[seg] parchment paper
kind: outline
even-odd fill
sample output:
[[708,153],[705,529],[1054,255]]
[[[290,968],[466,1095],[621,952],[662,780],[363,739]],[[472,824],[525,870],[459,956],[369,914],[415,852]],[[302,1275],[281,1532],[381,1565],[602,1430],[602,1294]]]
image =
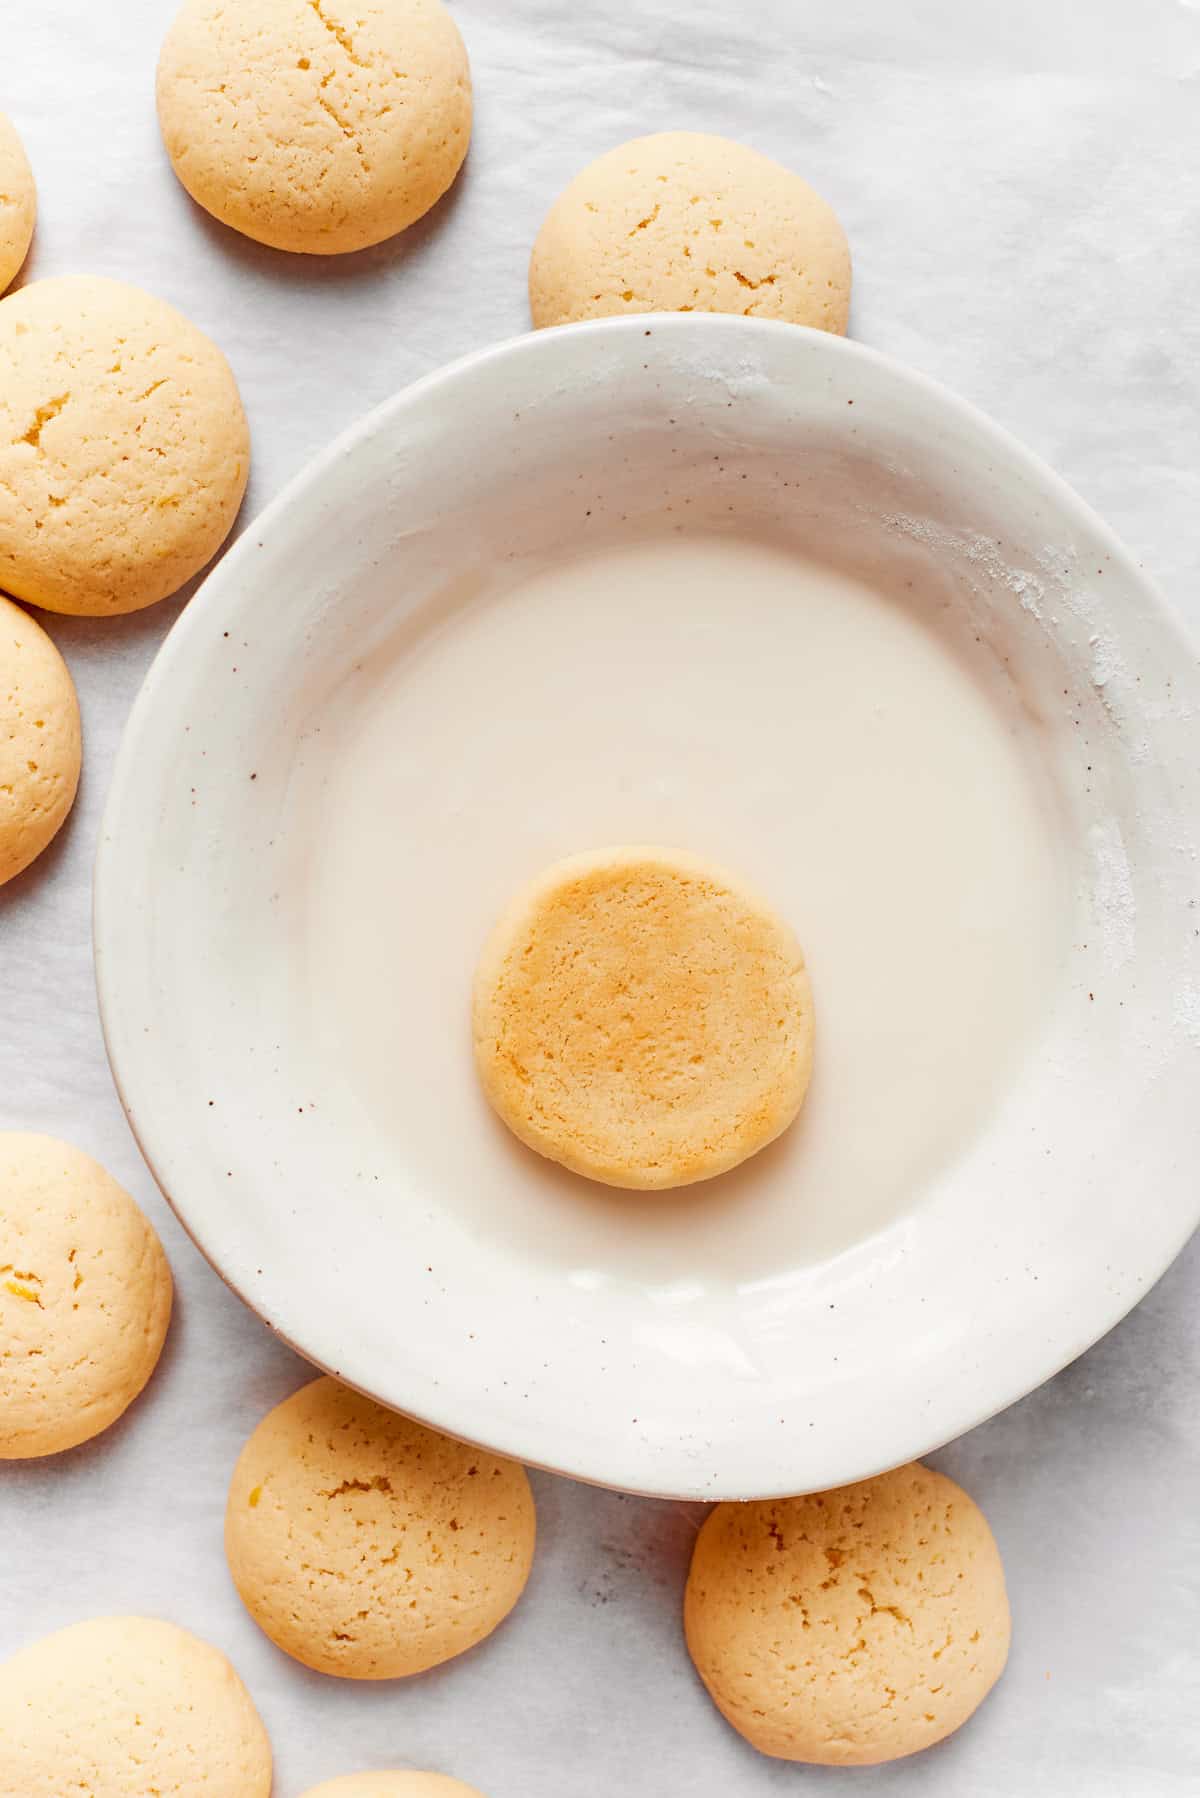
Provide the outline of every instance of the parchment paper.
[[[453,0],[475,66],[478,124],[465,178],[433,217],[390,246],[338,261],[284,257],[236,238],[192,207],[165,164],[153,112],[154,63],[173,0],[0,0],[0,103],[22,131],[40,183],[41,224],[26,279],[75,270],[124,277],[169,297],[221,342],[237,372],[253,426],[255,465],[246,521],[337,431],[404,383],[466,350],[526,329],[525,257],[546,205],[579,165],[631,134],[682,125],[741,137],[808,175],[841,212],[856,255],[853,334],[944,380],[1024,437],[1105,514],[1196,628],[1200,623],[1200,7],[1194,0],[916,0],[842,0],[832,9],[779,0]],[[371,1765],[420,1764],[452,1771],[493,1798],[712,1798],[798,1791],[900,1798],[1169,1798],[1200,1792],[1200,1255],[1195,1243],[1127,1323],[1055,1382],[937,1458],[983,1502],[1006,1554],[1016,1623],[1013,1661],[998,1693],[960,1737],[916,1761],[873,1773],[827,1773],[760,1760],[724,1726],[698,1687],[682,1648],[678,1601],[698,1513],[536,1478],[542,1538],[529,1596],[499,1636],[463,1661],[413,1683],[361,1687],[305,1674],[259,1636],[230,1589],[220,1544],[224,1489],[237,1448],[264,1410],[307,1376],[198,1258],[155,1189],[125,1125],[101,1048],[90,967],[89,880],[98,818],[122,724],[147,664],[178,608],[173,601],[125,622],[46,621],[77,676],[86,720],[86,775],[73,822],[39,866],[0,893],[0,1127],[42,1128],[99,1156],[144,1204],[163,1233],[178,1278],[178,1310],[160,1375],[129,1417],[95,1445],[47,1464],[0,1464],[0,1653],[86,1615],[138,1610],[175,1618],[224,1647],[251,1686],[276,1744],[278,1798],[295,1798],[315,1780]]]

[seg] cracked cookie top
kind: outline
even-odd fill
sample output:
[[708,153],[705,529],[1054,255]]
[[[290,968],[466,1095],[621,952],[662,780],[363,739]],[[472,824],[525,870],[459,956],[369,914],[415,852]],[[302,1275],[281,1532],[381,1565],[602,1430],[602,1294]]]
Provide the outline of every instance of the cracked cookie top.
[[39,1134],[0,1132],[0,1459],[19,1459],[61,1452],[92,1438],[113,1423],[141,1392],[159,1359],[171,1311],[173,1280],[157,1234],[136,1203],[96,1161],[73,1146]]
[[33,283],[0,300],[0,587],[16,598],[63,614],[110,615],[138,610],[175,592],[210,561],[232,528],[245,490],[249,465],[249,434],[237,386],[225,357],[198,328],[166,302],[125,283],[96,277],[61,277]]
[[186,0],[163,43],[158,72],[158,110],[163,137],[175,171],[192,198],[226,225],[259,242],[287,251],[326,254],[359,250],[393,236],[425,214],[453,183],[467,152],[472,120],[472,95],[467,54],[455,23],[439,0],[367,0],[352,8],[337,0]]
[[686,1591],[685,1620],[689,1652],[712,1698],[729,1722],[760,1751],[789,1760],[836,1765],[867,1765],[893,1760],[932,1745],[959,1727],[977,1708],[1005,1668],[1010,1638],[1010,1618],[1000,1554],[982,1511],[960,1487],[936,1471],[915,1463],[854,1485],[801,1497],[717,1506],[699,1532]]
[[805,180],[754,150],[718,136],[693,132],[667,132],[633,140],[601,156],[573,179],[552,207],[536,240],[528,276],[533,325],[541,327],[627,313],[708,311],[778,319],[844,334],[848,323],[852,266],[846,238],[835,212]]
[[[255,1620],[277,1646],[317,1671],[356,1679],[385,1679],[419,1673],[469,1649],[493,1631],[517,1602],[528,1578],[534,1546],[535,1514],[527,1476],[518,1464],[461,1444],[386,1409],[328,1377],[302,1387],[267,1415],[252,1434],[235,1466],[226,1511],[226,1549],[235,1586]],[[353,1296],[331,1289],[331,1302],[352,1303]]]

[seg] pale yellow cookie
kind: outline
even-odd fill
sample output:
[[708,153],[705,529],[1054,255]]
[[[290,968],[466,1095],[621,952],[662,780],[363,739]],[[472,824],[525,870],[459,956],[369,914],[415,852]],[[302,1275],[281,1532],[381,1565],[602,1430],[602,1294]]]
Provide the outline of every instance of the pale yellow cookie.
[[233,1473],[226,1513],[226,1550],[235,1585],[252,1616],[277,1646],[317,1671],[349,1678],[384,1679],[419,1673],[467,1650],[492,1632],[518,1601],[529,1575],[534,1546],[535,1513],[527,1476],[517,1464],[455,1442],[374,1403],[328,1377],[305,1386],[269,1413],[249,1438]]
[[39,624],[20,607],[0,595],[0,886],[24,870],[46,847],[66,819],[76,796],[81,762],[81,740],[79,708],[73,680],[59,652]]
[[472,95],[467,54],[455,23],[439,0],[374,0],[367,6],[327,0],[185,0],[161,50],[157,83],[159,121],[168,153],[183,187],[207,211],[242,234],[278,249],[316,254],[355,251],[392,237],[426,213],[453,183],[467,152],[472,120]]
[[533,325],[543,327],[627,313],[707,311],[777,319],[843,334],[848,326],[851,278],[850,253],[842,227],[830,206],[800,177],[752,149],[720,137],[690,132],[668,132],[633,140],[600,157],[574,178],[552,207],[535,242],[528,276]]
[[157,1233],[133,1200],[99,1164],[76,1148],[42,1135],[0,1132],[0,1460],[59,1453],[95,1436],[116,1421],[144,1388],[159,1358],[171,1311],[173,1281]]
[[136,611],[173,593],[212,558],[235,522],[250,464],[248,432],[236,384],[226,360],[206,336],[164,301],[122,283],[94,277],[65,277],[34,283],[0,301],[0,585],[18,598],[58,612],[99,615]]
[[7,116],[0,112],[0,294],[8,287],[23,265],[31,243],[36,219],[36,190],[32,171],[19,136]]
[[175,1625],[142,1617],[105,1617],[79,1623],[40,1640],[0,1666],[0,1798],[222,1798],[270,1798],[273,1759],[267,1736],[247,1691],[226,1658],[214,1648]]
[[331,1780],[309,1790],[303,1798],[482,1798],[476,1790],[452,1778],[435,1773],[415,1771],[379,1771],[345,1776]]
[[513,900],[484,949],[476,976],[473,1021],[476,1062],[487,1097],[515,1134],[537,1152],[597,1181],[628,1188],[663,1189],[703,1180],[734,1167],[778,1136],[796,1118],[808,1086],[813,1056],[813,1004],[803,954],[789,927],[732,875],[678,851],[661,848],[613,848],[575,857],[552,867]]
[[762,1753],[794,1761],[836,1765],[874,1765],[918,1752],[960,1728],[982,1702],[1005,1668],[1010,1639],[1010,1615],[999,1552],[986,1520],[971,1498],[951,1481],[918,1463],[874,1479],[809,1497],[717,1506],[700,1530],[686,1587],[685,1624],[689,1652],[711,1696],[728,1721]]

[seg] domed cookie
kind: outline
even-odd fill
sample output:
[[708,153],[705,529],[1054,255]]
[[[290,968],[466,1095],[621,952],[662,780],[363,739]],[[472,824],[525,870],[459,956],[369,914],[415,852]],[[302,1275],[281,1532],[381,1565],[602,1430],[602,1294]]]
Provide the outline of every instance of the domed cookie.
[[173,1280],[156,1232],[134,1201],[98,1163],[76,1148],[42,1135],[0,1132],[0,1461],[59,1453],[97,1435],[119,1418],[144,1388],[159,1359],[171,1311]]
[[59,652],[40,625],[23,609],[0,595],[0,886],[23,871],[48,845],[68,816],[76,796],[81,764],[80,714],[73,680]]
[[68,1792],[94,1798],[200,1798],[271,1798],[272,1758],[267,1736],[247,1691],[223,1654],[173,1624],[140,1617],[107,1617],[80,1623],[42,1639],[0,1666],[0,1798],[64,1798]]
[[813,1004],[803,954],[789,927],[732,875],[676,850],[653,847],[603,849],[552,866],[513,900],[484,949],[476,976],[473,1021],[476,1061],[485,1092],[501,1118],[530,1148],[580,1174],[614,1186],[649,1190],[681,1186],[729,1170],[776,1138],[796,1117],[808,1087],[813,1055]]
[[206,565],[230,532],[245,489],[249,463],[248,431],[235,380],[224,357],[203,333],[165,302],[123,283],[94,277],[65,277],[33,283],[0,301],[0,586],[20,599],[58,612],[97,615],[132,612],[169,596]]
[[845,334],[850,310],[851,262],[845,234],[832,208],[800,177],[752,149],[720,137],[691,132],[669,132],[633,140],[600,157],[575,177],[553,205],[536,240],[528,276],[533,325],[543,327],[608,316],[656,311],[708,311],[778,319]]
[[871,1765],[900,1758],[932,1745],[961,1726],[982,1702],[1004,1669],[1010,1641],[1010,1617],[1000,1556],[985,1518],[970,1497],[949,1479],[917,1463],[871,1480],[808,1497],[716,1506],[699,1533],[686,1588],[685,1623],[689,1652],[712,1698],[729,1722],[760,1751],[786,1760],[834,1765]]
[[227,226],[280,250],[315,253],[356,251],[399,233],[428,211],[453,183],[467,152],[473,116],[468,58],[458,29],[440,0],[376,0],[370,7],[354,9],[341,0],[246,0],[185,0],[161,50],[157,85],[160,126],[175,172],[193,199]]
[[10,285],[25,261],[33,235],[36,217],[36,190],[33,175],[21,140],[8,117],[0,112],[0,294]]
[[226,1550],[235,1585],[252,1616],[277,1646],[317,1671],[355,1679],[385,1679],[418,1673],[463,1652],[491,1633],[515,1605],[528,1578],[534,1548],[535,1513],[527,1476],[517,1464],[462,1445],[386,1409],[326,1377],[300,1389],[266,1416],[249,1439],[233,1473],[226,1513]]

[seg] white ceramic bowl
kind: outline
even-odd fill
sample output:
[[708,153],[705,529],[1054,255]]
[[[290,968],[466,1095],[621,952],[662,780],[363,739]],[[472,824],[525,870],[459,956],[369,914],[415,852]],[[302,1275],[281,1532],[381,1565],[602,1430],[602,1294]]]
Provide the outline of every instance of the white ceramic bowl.
[[[859,1478],[940,1444],[1036,1386],[1122,1317],[1179,1251],[1200,1212],[1200,912],[1196,908],[1200,679],[1182,632],[1111,532],[1048,469],[964,403],[859,345],[791,327],[697,315],[608,322],[528,337],[473,356],[400,394],[336,444],[247,530],[176,624],[137,701],[119,757],[96,866],[95,933],[99,994],[111,1062],[133,1129],[164,1191],[203,1252],[243,1299],[307,1357],[393,1406],[518,1458],[621,1488],[693,1498],[789,1493]],[[724,1216],[670,1200],[655,1225],[665,1255],[705,1216],[712,1278],[645,1277],[638,1213],[606,1212],[602,1272],[579,1267],[554,1236],[562,1194],[529,1198],[542,1172],[501,1145],[463,1071],[451,1093],[437,1070],[469,1066],[469,1037],[456,992],[425,1078],[417,1058],[396,1101],[480,1155],[482,1194],[388,1155],[325,1090],[334,1079],[320,1019],[296,1013],[283,912],[299,863],[288,828],[290,788],[320,709],[381,642],[402,630],[417,646],[477,597],[477,571],[524,554],[630,529],[668,505],[726,512],[749,529],[780,522],[825,555],[852,544],[857,565],[943,594],[946,628],[970,627],[1012,671],[1059,815],[1062,853],[1080,907],[1061,975],[1024,1064],[972,1140],[891,1219],[813,1255],[781,1248],[749,1277],[720,1277],[721,1230],[754,1233],[753,1188]],[[497,743],[495,790],[485,796],[537,857],[540,808],[562,807],[550,752],[544,794],[515,793],[504,782],[504,668],[497,666],[496,716],[461,720]],[[386,815],[379,826],[411,843],[412,890],[444,878],[438,827]],[[580,817],[573,848],[612,839],[611,821]],[[481,866],[480,924],[507,891]],[[660,840],[671,822],[659,740]],[[454,949],[468,978],[477,939]]]

